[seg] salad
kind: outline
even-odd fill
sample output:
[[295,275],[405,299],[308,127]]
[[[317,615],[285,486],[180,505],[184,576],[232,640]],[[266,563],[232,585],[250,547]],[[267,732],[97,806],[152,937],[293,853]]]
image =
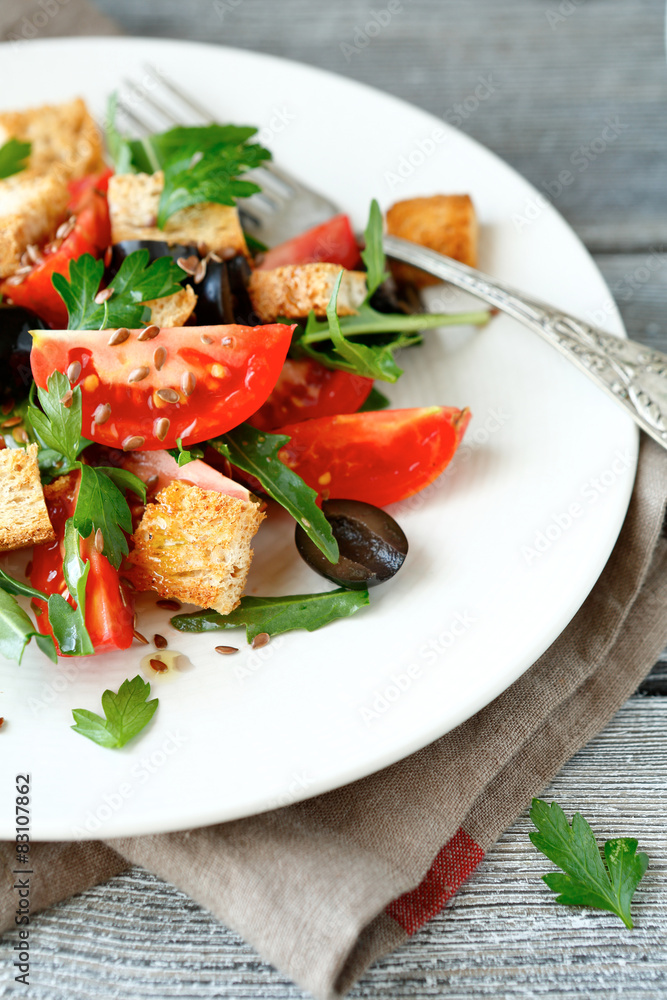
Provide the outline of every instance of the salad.
[[[465,194],[403,200],[383,214],[373,200],[361,247],[345,214],[270,249],[246,233],[237,202],[261,190],[247,173],[271,158],[248,126],[177,127],[141,140],[125,139],[115,127],[112,98],[105,145],[83,101],[0,115],[0,409],[0,553],[33,547],[24,580],[0,569],[0,653],[19,662],[32,639],[47,657],[84,656],[149,644],[134,611],[135,594],[153,591],[162,607],[176,613],[187,603],[203,610],[172,616],[175,629],[199,632],[246,626],[248,641],[258,646],[288,629],[314,630],[368,605],[368,588],[392,577],[404,563],[409,541],[385,507],[426,488],[448,465],[471,418],[468,410],[437,404],[393,411],[376,384],[400,378],[398,351],[417,349],[428,328],[487,323],[489,312],[438,315],[420,313],[418,290],[432,279],[401,264],[389,270],[382,249],[383,228],[475,265],[477,229],[473,205]],[[254,536],[277,503],[293,515],[297,550],[313,570],[337,586],[318,593],[264,598],[244,595]],[[75,709],[75,730],[106,746],[121,746],[145,726],[158,704],[138,676],[102,698],[106,718]],[[165,670],[164,637],[155,635],[151,669]]]

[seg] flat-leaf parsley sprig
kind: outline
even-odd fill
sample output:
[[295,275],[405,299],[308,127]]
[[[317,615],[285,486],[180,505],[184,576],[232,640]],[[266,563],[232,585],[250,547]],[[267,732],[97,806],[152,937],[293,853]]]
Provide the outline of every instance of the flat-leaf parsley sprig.
[[0,179],[4,179],[19,173],[27,167],[32,145],[28,142],[24,142],[12,137],[0,147]]
[[637,853],[638,841],[631,838],[619,838],[607,840],[604,846],[604,862],[590,826],[581,814],[575,812],[571,827],[561,807],[554,801],[550,806],[538,799],[533,799],[530,817],[539,832],[529,834],[532,843],[566,874],[552,873],[542,876],[545,883],[558,895],[556,902],[565,905],[585,905],[615,913],[629,929],[633,927],[630,909],[631,899],[649,864],[649,857],[644,853]]
[[76,732],[106,748],[121,748],[142,731],[152,718],[158,706],[158,699],[147,700],[150,693],[150,684],[137,675],[131,680],[124,680],[117,693],[108,689],[104,691],[101,700],[105,718],[83,708],[71,710],[76,724],[70,727]]

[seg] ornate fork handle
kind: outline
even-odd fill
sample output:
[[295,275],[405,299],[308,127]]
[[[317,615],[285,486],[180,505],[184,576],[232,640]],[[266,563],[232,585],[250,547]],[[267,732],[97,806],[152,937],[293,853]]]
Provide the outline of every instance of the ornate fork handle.
[[388,256],[417,267],[472,294],[511,316],[537,333],[571,361],[623,408],[637,424],[667,449],[667,355],[643,346],[635,341],[622,339],[521,294],[503,283],[429,249],[393,236],[386,236],[382,242]]

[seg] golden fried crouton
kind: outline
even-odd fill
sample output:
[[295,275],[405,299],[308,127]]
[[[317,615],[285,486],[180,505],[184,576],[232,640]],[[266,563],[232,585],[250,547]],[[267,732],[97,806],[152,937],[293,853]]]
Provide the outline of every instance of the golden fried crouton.
[[[473,203],[468,195],[435,195],[430,197],[419,197],[398,202],[389,209],[386,217],[388,234],[403,238],[430,248],[473,267],[477,267],[478,224]],[[396,281],[411,283],[421,288],[438,283],[438,279],[408,265],[392,261],[391,269]]]
[[142,173],[117,175],[110,178],[108,196],[112,233],[112,244],[125,240],[158,240],[173,244],[203,244],[213,252],[233,251],[247,256],[248,251],[236,208],[215,203],[201,203],[176,211],[167,221],[163,230],[156,225],[160,195],[164,184],[163,172],[159,171],[151,175]]
[[150,300],[144,303],[151,309],[150,323],[162,327],[182,327],[193,312],[197,301],[197,297],[191,286],[187,285],[182,290],[171,295],[158,299]]
[[103,147],[100,133],[83,100],[79,98],[53,107],[48,105],[23,111],[5,112],[0,113],[0,146],[12,137],[32,144],[27,169],[29,173],[38,175],[53,174],[62,181],[78,178],[104,169]]
[[26,448],[6,448],[0,451],[0,551],[8,551],[55,540],[55,535],[48,516],[37,461],[38,445],[32,444]]
[[354,315],[366,296],[366,273],[343,270],[340,265],[329,263],[311,263],[302,265],[289,265],[270,270],[253,272],[248,289],[253,309],[263,322],[274,322],[279,315],[290,319],[305,317],[313,310],[317,316],[324,316],[339,272],[344,271],[337,302],[337,315]]
[[240,603],[252,557],[251,540],[265,516],[254,503],[175,480],[158,493],[155,504],[149,504],[132,538],[133,546],[123,572],[139,591],[154,590],[163,598],[175,599],[228,614]]
[[38,176],[25,171],[0,181],[0,278],[10,275],[20,267],[22,256],[29,244],[38,245],[51,239],[65,215],[69,196],[65,182],[54,175]]

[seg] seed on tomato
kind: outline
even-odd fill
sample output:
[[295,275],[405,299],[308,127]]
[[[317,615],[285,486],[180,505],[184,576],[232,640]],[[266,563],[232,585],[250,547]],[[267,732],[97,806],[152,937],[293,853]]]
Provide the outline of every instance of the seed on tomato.
[[265,402],[279,377],[291,340],[293,326],[273,324],[259,327],[229,326],[154,328],[147,339],[144,330],[116,331],[32,331],[31,367],[37,386],[44,388],[53,371],[67,372],[72,388],[82,386],[83,435],[103,445],[128,450],[154,450],[174,447],[180,437],[185,446],[221,434],[246,420]]

